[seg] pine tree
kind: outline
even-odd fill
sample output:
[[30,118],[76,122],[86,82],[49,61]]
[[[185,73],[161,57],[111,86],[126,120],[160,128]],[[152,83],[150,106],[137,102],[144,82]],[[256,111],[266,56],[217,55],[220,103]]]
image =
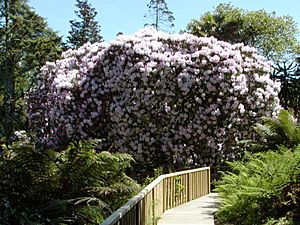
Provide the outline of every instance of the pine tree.
[[149,11],[144,17],[154,19],[153,23],[149,24],[145,24],[145,26],[149,25],[154,27],[157,30],[162,30],[163,27],[174,27],[174,23],[173,23],[175,19],[172,12],[168,9],[167,4],[165,0],[151,0],[149,4],[147,4]]
[[77,0],[77,2],[76,7],[80,10],[76,11],[75,10],[76,15],[80,18],[80,21],[72,20],[70,21],[71,27],[71,31],[69,31],[69,34],[67,42],[68,43],[68,47],[72,48],[76,48],[79,47],[88,42],[93,43],[102,41],[102,37],[100,34],[100,27],[95,19],[97,13],[94,8],[92,8],[91,4],[88,3],[88,0]]
[[36,14],[29,6],[26,0],[2,0],[0,3],[0,88],[0,138],[4,136],[9,138],[16,129],[25,129],[25,117],[24,96],[30,87],[34,82],[35,78],[44,62],[57,59],[60,54],[61,39],[47,25],[43,18]]

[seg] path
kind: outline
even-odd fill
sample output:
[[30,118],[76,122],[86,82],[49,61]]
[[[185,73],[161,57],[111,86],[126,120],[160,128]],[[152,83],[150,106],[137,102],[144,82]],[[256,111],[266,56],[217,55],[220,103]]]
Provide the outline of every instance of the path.
[[204,196],[184,204],[166,211],[162,216],[157,225],[214,225],[214,218],[213,214],[217,209],[218,197],[216,193],[211,193]]

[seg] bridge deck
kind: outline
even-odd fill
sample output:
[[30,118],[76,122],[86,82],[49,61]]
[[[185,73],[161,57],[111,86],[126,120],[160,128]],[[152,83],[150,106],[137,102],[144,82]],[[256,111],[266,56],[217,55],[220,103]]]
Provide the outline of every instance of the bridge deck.
[[204,196],[184,204],[166,211],[159,220],[158,225],[214,225],[214,218],[213,214],[216,212],[218,204],[218,197],[216,193],[211,193]]

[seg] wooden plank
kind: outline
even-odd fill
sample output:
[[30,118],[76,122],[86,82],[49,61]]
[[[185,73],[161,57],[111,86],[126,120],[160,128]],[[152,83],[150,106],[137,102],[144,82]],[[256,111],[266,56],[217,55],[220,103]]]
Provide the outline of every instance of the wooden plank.
[[207,180],[208,184],[207,183],[208,186],[208,193],[211,193],[211,173],[210,166],[207,170],[208,182]]
[[200,197],[204,196],[206,192],[206,189],[205,191],[206,187],[205,188],[206,184],[206,181],[204,180],[205,178],[205,173],[202,172],[201,174],[200,181],[201,181],[200,185],[201,193]]

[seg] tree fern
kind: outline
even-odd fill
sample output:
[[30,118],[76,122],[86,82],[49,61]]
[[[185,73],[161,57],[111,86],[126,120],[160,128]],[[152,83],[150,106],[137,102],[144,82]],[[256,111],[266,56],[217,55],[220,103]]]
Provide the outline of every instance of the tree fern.
[[71,143],[66,150],[59,152],[48,150],[39,150],[35,148],[34,144],[23,142],[19,143],[17,142],[10,146],[4,147],[0,158],[0,224],[43,224],[47,223],[58,224],[98,224],[109,213],[117,208],[133,194],[139,190],[139,186],[131,178],[126,175],[125,170],[130,167],[133,160],[131,156],[119,153],[115,154],[106,151],[100,152],[96,151],[97,145],[97,141],[85,141],[83,142]]

